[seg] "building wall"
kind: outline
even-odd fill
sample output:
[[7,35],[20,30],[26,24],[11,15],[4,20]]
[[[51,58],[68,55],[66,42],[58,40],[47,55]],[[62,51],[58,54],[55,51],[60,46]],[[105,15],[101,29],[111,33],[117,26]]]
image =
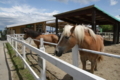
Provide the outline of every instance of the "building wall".
[[[19,34],[23,33],[24,29],[25,28],[29,28],[34,30],[35,31],[39,31],[39,28],[42,32],[46,32],[46,22],[38,22],[40,23],[29,24],[20,26],[16,26],[8,28],[7,29],[11,31],[8,31],[8,34],[12,34],[14,32],[17,34]],[[31,26],[31,27],[28,26],[32,25]]]

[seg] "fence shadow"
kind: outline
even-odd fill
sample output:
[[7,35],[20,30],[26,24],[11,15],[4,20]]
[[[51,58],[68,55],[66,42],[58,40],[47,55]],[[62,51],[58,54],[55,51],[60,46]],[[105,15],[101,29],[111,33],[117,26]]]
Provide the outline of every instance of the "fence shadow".
[[[40,72],[40,69],[36,66],[38,66],[38,62],[36,58],[33,56],[37,56],[31,53],[26,53],[26,57],[29,62],[30,66],[37,70],[37,72],[41,73]],[[32,60],[31,62],[30,56],[32,59],[33,60],[35,61],[35,64]]]

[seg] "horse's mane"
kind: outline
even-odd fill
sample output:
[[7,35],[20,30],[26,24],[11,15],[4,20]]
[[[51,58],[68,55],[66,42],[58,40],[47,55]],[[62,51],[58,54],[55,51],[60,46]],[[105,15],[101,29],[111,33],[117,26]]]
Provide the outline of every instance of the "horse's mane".
[[[84,25],[76,25],[73,33],[74,33],[75,37],[77,38],[79,42],[83,42],[85,34],[85,32],[83,31],[88,30],[89,33],[91,37],[94,37],[92,38],[96,39],[95,33],[89,28]],[[63,34],[61,35],[68,36],[69,37],[71,33],[72,32],[70,32],[73,26],[69,25],[65,25],[63,32]]]
[[27,29],[29,28],[25,29],[26,30],[25,33],[26,34],[34,38],[35,38],[40,35],[42,34],[31,29]]
[[93,37],[95,40],[96,38],[96,36],[94,32],[92,32],[94,31],[84,25],[77,25],[75,28],[74,33],[76,38],[77,37],[79,41],[79,42],[83,42],[85,34],[85,32],[83,31],[88,30],[88,32],[92,38]]

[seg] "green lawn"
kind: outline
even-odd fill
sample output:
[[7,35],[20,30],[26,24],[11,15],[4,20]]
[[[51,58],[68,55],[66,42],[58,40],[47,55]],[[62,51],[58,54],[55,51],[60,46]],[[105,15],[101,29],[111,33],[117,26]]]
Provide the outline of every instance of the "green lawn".
[[35,80],[33,76],[32,76],[30,72],[27,68],[25,69],[24,70],[24,65],[22,59],[19,58],[21,57],[16,57],[15,51],[14,51],[9,43],[6,43],[6,46],[8,50],[8,54],[9,54],[12,62],[14,66],[13,67],[13,68],[16,72],[15,76],[14,74],[15,80]]

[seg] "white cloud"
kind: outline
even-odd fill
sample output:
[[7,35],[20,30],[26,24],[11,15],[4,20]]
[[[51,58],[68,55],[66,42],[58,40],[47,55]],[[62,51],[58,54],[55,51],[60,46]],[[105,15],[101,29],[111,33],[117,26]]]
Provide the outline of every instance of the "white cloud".
[[99,0],[71,0],[70,1],[82,3],[87,4],[90,2],[97,1]]
[[70,1],[79,3],[83,4],[81,3],[85,4],[88,4],[90,2],[97,1],[99,0],[55,0],[57,1],[66,2]]
[[115,5],[119,2],[117,0],[110,0],[110,5]]
[[24,2],[26,0],[0,0],[0,3],[5,4],[19,4],[20,2]]
[[8,8],[0,7],[0,30],[1,28],[2,27],[6,27],[6,25],[17,24],[22,23],[35,22],[43,20],[53,19],[53,15],[58,13],[58,11],[47,12],[47,10],[45,9],[39,9],[32,7],[28,5],[22,5],[20,6],[15,6]]

